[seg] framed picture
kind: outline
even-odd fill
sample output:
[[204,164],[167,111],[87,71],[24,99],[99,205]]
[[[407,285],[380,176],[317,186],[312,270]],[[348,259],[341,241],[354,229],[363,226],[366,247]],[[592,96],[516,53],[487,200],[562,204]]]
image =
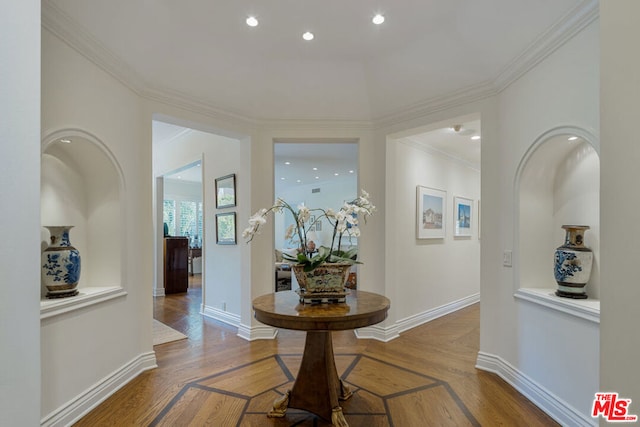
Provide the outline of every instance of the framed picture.
[[315,231],[316,229],[316,223],[315,225],[316,218],[314,215],[310,215],[309,223],[310,225],[308,232]]
[[216,243],[222,245],[236,245],[236,212],[230,212],[224,213],[216,214]]
[[421,186],[417,186],[417,194],[416,239],[441,239],[445,237],[445,228],[446,200],[446,191]]
[[216,205],[217,209],[232,207],[236,206],[236,195],[235,174],[232,174],[215,179]]
[[468,199],[461,197],[454,197],[454,237],[468,237],[472,235],[473,213],[473,200]]

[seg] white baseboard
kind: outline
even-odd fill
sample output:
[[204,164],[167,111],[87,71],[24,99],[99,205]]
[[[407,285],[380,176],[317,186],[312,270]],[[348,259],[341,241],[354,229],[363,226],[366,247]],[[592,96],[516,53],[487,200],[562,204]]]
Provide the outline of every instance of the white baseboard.
[[398,337],[400,333],[408,330],[433,320],[440,317],[454,312],[472,304],[479,302],[480,298],[479,292],[461,299],[427,311],[396,321],[394,325],[386,326],[375,325],[370,327],[360,328],[355,331],[356,337],[363,339],[375,339],[384,342],[388,342]]
[[461,299],[421,313],[396,321],[398,332],[403,332],[443,316],[449,314],[480,301],[480,294],[477,293]]
[[248,341],[251,341],[265,339],[275,339],[277,335],[278,329],[267,326],[261,325],[254,326],[250,326],[242,324],[239,324],[238,329],[238,336]]
[[400,336],[396,325],[388,326],[388,327],[377,325],[372,326],[366,327],[355,330],[355,334],[357,338],[362,339],[373,339],[384,342],[388,342]]
[[69,426],[76,422],[101,403],[144,371],[157,367],[155,353],[149,352],[140,355],[131,361],[103,379],[73,399],[41,419],[41,426],[53,427],[64,426]]
[[277,329],[264,325],[248,326],[241,323],[241,317],[237,315],[212,307],[207,306],[203,306],[202,311],[203,315],[238,328],[238,336],[248,341],[264,339],[274,339],[277,335]]
[[165,296],[165,288],[163,287],[161,288],[154,288],[153,291],[153,295],[154,297]]
[[201,314],[205,316],[219,321],[234,327],[239,327],[241,319],[239,315],[227,312],[220,309],[208,306],[202,306]]
[[515,368],[509,363],[500,357],[495,355],[482,352],[479,352],[477,357],[476,368],[496,374],[512,386],[542,410],[555,420],[562,425],[571,426],[580,426],[589,427],[598,425],[597,419],[585,416],[579,412],[569,404],[552,393]]

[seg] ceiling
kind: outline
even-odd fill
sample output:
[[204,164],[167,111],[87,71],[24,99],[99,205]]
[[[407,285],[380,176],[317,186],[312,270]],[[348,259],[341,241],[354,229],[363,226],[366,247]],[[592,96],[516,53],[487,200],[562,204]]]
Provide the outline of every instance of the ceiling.
[[358,147],[357,143],[333,142],[312,142],[296,143],[289,142],[285,143],[275,143],[274,148],[274,161],[275,195],[280,194],[290,188],[296,186],[319,185],[331,182],[344,182],[348,179],[349,185],[357,185],[358,167]]
[[474,120],[462,122],[453,122],[448,126],[427,132],[409,136],[404,139],[409,141],[425,149],[430,152],[445,156],[467,165],[473,169],[480,170],[481,150],[481,124],[480,120]]
[[[497,90],[506,79],[517,77],[518,64],[530,61],[536,50],[552,50],[553,44],[585,10],[597,9],[597,0],[348,0],[281,0],[275,1],[241,0],[43,0],[43,27],[65,33],[67,41],[75,39],[82,49],[90,49],[92,57],[146,96],[178,99],[248,119],[306,119],[379,120],[463,92]],[[370,18],[380,11],[387,20],[381,25],[374,25]],[[250,14],[260,19],[257,27],[248,27],[244,21]],[[315,39],[309,42],[302,40],[303,31],[314,31]]]

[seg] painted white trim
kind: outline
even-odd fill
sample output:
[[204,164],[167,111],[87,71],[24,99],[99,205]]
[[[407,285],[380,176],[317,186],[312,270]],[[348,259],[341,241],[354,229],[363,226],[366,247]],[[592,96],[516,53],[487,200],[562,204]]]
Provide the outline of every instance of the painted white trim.
[[154,297],[158,297],[165,296],[165,288],[163,287],[159,288],[153,288],[153,295]]
[[598,0],[586,0],[567,13],[529,45],[523,52],[511,61],[503,68],[493,81],[497,91],[501,92],[570,40],[577,34],[599,17]]
[[113,286],[109,287],[90,287],[78,288],[79,294],[71,298],[55,299],[44,299],[40,301],[40,320],[45,319],[82,308],[127,295],[127,293],[121,286]]
[[251,341],[265,339],[275,339],[277,335],[278,329],[267,326],[261,325],[252,326],[241,324],[238,327],[238,336],[248,341]]
[[398,337],[401,333],[456,311],[480,301],[480,294],[476,293],[471,295],[444,305],[396,321],[394,325],[386,326],[376,325],[355,330],[356,337],[360,339],[374,339],[384,342],[388,342]]
[[398,142],[432,155],[451,161],[478,172],[480,172],[479,166],[451,154],[423,144],[416,140],[411,137],[405,137],[397,140]]
[[144,371],[157,367],[155,352],[148,352],[138,356],[111,374],[104,378],[76,397],[41,419],[41,426],[67,426],[72,425],[97,406]]
[[582,300],[576,299],[571,299],[558,297],[554,294],[555,290],[553,289],[521,288],[515,292],[514,297],[526,301],[544,306],[554,310],[560,311],[598,324],[600,323],[600,301],[593,299],[586,299]]
[[548,390],[537,383],[499,356],[479,351],[475,368],[496,374],[560,424],[569,426],[593,426],[597,425],[597,420],[582,414],[566,402],[555,395]]
[[220,309],[204,305],[203,304],[201,312],[202,315],[219,321],[234,327],[240,327],[241,317],[238,315],[224,311]]
[[79,24],[51,2],[43,2],[41,10],[41,26],[51,32],[90,61],[109,74],[131,90],[139,94],[144,84],[140,75],[120,58],[108,49]]
[[[440,111],[494,96],[530,70],[599,17],[598,0],[586,0],[565,15],[501,70],[495,78],[441,96],[428,99],[373,118],[369,121],[357,120],[340,120],[326,119],[335,129],[334,121],[348,125],[373,127],[377,129],[422,117]],[[257,124],[267,125],[281,123],[279,119],[265,118],[251,118],[236,112],[225,111],[211,105],[206,101],[196,99],[165,88],[152,87],[136,72],[127,64],[90,35],[88,31],[50,2],[43,2],[42,7],[42,26],[54,34],[81,54],[138,94],[146,99],[171,105],[228,122],[251,127]],[[285,121],[287,126],[297,121]]]
[[394,339],[399,337],[399,333],[398,329],[396,325],[388,326],[373,325],[368,327],[360,328],[354,331],[355,334],[358,339],[373,339],[384,342],[388,342]]
[[476,303],[480,301],[480,293],[476,293],[466,297],[420,313],[396,321],[397,328],[400,333],[421,325]]

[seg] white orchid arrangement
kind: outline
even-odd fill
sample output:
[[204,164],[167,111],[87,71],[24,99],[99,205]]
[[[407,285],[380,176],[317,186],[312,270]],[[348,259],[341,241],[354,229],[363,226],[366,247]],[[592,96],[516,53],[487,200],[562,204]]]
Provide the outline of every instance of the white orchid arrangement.
[[[295,209],[280,197],[273,206],[268,209],[263,208],[250,217],[249,226],[241,233],[248,243],[258,234],[262,225],[267,224],[266,216],[271,212],[280,212],[287,211],[292,214],[294,221],[287,229],[285,233],[285,239],[294,241],[300,244],[296,258],[287,254],[283,254],[283,258],[304,265],[304,271],[310,271],[325,262],[334,263],[341,262],[353,264],[357,262],[357,248],[353,248],[347,251],[341,249],[342,238],[345,234],[350,237],[356,237],[360,236],[359,219],[366,220],[376,209],[369,199],[369,194],[363,189],[361,195],[351,202],[345,202],[339,210],[316,208],[312,209],[300,204]],[[316,252],[309,248],[307,238],[309,230],[325,217],[333,229],[332,239],[330,247],[321,246]],[[311,221],[311,217],[313,213],[317,214],[315,220]]]

